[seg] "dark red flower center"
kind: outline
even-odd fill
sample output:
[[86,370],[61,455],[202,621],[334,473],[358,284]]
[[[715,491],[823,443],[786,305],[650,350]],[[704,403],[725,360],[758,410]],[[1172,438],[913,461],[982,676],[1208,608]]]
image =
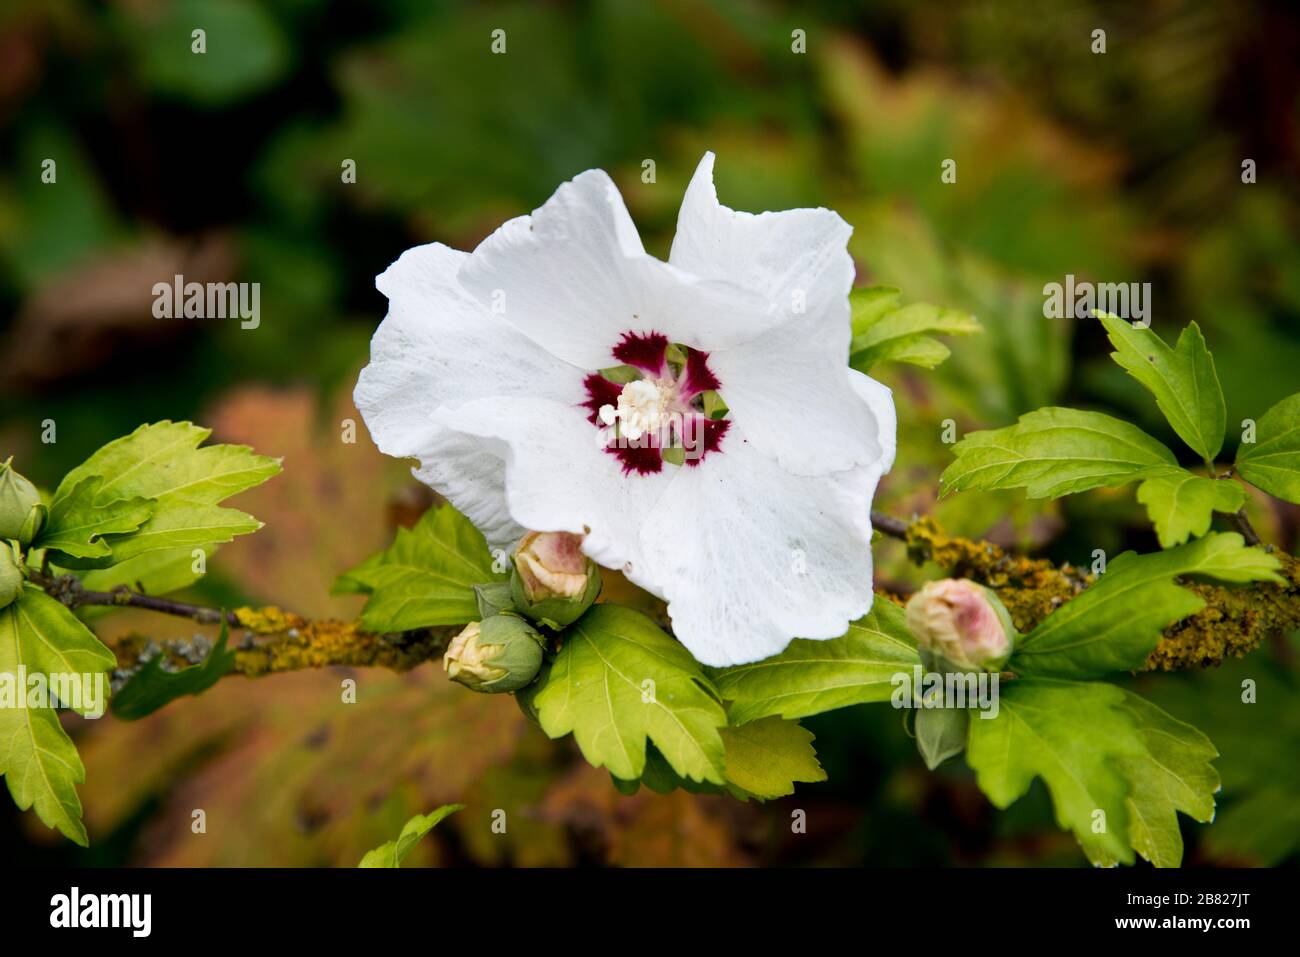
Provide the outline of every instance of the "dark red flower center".
[[601,432],[608,451],[619,458],[625,474],[651,474],[661,472],[665,465],[698,466],[709,453],[717,453],[730,426],[719,391],[722,385],[709,367],[708,353],[672,342],[658,332],[625,332],[610,352],[619,365],[588,375],[584,381],[587,397],[581,404],[589,412],[588,418]]

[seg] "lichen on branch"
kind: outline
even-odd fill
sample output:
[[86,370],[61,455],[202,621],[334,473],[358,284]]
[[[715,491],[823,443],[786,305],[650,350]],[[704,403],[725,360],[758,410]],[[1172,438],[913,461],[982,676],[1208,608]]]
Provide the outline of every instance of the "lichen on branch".
[[[226,614],[233,628],[231,641],[236,657],[232,672],[250,677],[328,666],[377,667],[403,672],[441,656],[456,629],[447,626],[381,635],[364,629],[358,621],[313,620],[270,606],[240,608]],[[1187,670],[1215,665],[1229,657],[1245,655],[1270,636],[1300,629],[1300,560],[1276,551],[1286,585],[1260,582],[1234,587],[1189,580],[1180,582],[1206,601],[1203,610],[1168,627],[1142,670]],[[1078,566],[1012,554],[990,542],[945,535],[931,518],[922,517],[906,522],[875,514],[872,522],[880,532],[905,541],[910,558],[919,564],[932,561],[948,575],[973,579],[995,590],[1011,614],[1018,630],[1025,632],[1091,585],[1095,576]],[[146,636],[131,634],[109,642],[119,661],[118,676],[128,677],[153,655],[165,654],[167,668],[180,668],[195,663],[194,649],[179,641],[162,646]],[[156,600],[146,606],[120,593],[102,596],[70,588],[66,582],[49,579],[48,589],[70,605],[111,604],[144,607],[182,615],[202,621],[220,621],[220,612]]]
[[[364,630],[359,622],[327,619],[311,620],[270,605],[261,608],[241,607],[232,613],[239,624],[230,637],[236,660],[230,673],[250,677],[329,666],[378,667],[402,673],[441,655],[456,628],[433,628],[382,635]],[[118,674],[124,677],[135,672],[143,663],[159,653],[165,656],[164,666],[173,670],[193,664],[193,656],[186,642],[170,642],[161,646],[148,636],[132,633],[108,642],[118,659]]]
[[[1300,560],[1275,549],[1286,585],[1265,582],[1233,587],[1191,580],[1179,581],[1206,601],[1203,610],[1168,627],[1142,669],[1173,671],[1207,667],[1248,653],[1270,636],[1300,629]],[[1093,574],[1068,563],[1057,566],[1046,560],[1012,555],[993,543],[946,536],[930,518],[919,518],[906,524],[899,537],[906,543],[910,557],[919,564],[930,560],[952,576],[971,578],[994,589],[1010,611],[1019,631],[1027,631],[1094,581]]]

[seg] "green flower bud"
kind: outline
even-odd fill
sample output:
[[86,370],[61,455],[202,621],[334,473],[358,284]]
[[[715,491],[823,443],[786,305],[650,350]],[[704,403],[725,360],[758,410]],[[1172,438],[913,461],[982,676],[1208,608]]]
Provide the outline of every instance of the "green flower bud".
[[10,543],[0,543],[0,609],[7,607],[15,601],[21,594],[24,580],[24,576],[21,566],[21,557]]
[[17,540],[23,547],[27,546],[43,524],[45,510],[35,486],[23,476],[12,469],[11,459],[0,464],[0,540]]
[[544,639],[529,623],[515,615],[504,613],[470,624],[452,640],[443,659],[444,670],[450,678],[475,691],[494,693],[515,691],[528,685],[537,675],[542,665]]
[[511,596],[516,609],[528,618],[556,629],[566,626],[582,615],[595,601],[601,590],[600,568],[581,552],[581,536],[564,532],[529,532],[520,543],[513,556],[514,567],[511,579]]

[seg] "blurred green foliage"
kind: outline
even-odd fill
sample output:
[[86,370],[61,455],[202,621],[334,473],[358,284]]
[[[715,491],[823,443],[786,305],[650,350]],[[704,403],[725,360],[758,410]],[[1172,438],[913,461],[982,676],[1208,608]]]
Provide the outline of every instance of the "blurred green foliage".
[[[703,150],[716,150],[719,195],[729,206],[755,210],[827,204],[851,222],[860,282],[898,286],[905,298],[972,312],[985,331],[949,342],[954,356],[937,371],[882,369],[900,405],[900,458],[880,497],[895,514],[932,510],[946,527],[1087,564],[1094,548],[1156,547],[1132,492],[1099,490],[1058,503],[1028,502],[1017,493],[969,493],[934,503],[938,474],[952,457],[941,428],[1001,427],[1041,404],[1062,403],[1131,418],[1177,448],[1136,384],[1111,362],[1101,324],[1044,319],[1042,285],[1064,278],[1153,283],[1155,330],[1167,340],[1191,319],[1204,328],[1228,400],[1228,461],[1245,417],[1256,417],[1300,383],[1300,15],[1283,4],[1065,2],[1034,10],[1012,2],[781,3],[756,0],[523,2],[254,0],[10,0],[0,15],[0,450],[45,484],[102,444],[149,419],[197,419],[240,384],[306,385],[329,397],[349,387],[385,306],[372,278],[409,245],[437,240],[465,249],[587,167],[606,167],[618,182],[651,250],[666,256],[681,192]],[[1054,830],[1043,794],[994,815],[961,770],[924,774],[895,712],[859,708],[810,722],[831,781],[802,790],[853,837],[768,846],[758,858],[795,863],[1078,863],[1077,850]],[[1273,648],[1213,675],[1152,677],[1142,690],[1206,731],[1224,753],[1225,813],[1211,844],[1189,829],[1189,863],[1233,859],[1272,863],[1296,853],[1295,840],[1245,833],[1254,808],[1293,803],[1283,781],[1255,787],[1232,743],[1255,735],[1255,712],[1237,705],[1237,675],[1259,673],[1294,694],[1289,651]],[[261,283],[262,325],[153,319],[148,288],[177,272]],[[1256,521],[1273,541],[1295,550],[1296,511],[1257,512]],[[901,586],[924,577],[886,543],[878,575]],[[222,602],[259,594],[257,580],[212,577]],[[131,860],[129,834],[92,851],[98,861]],[[0,848],[36,854],[0,821]],[[39,441],[44,420],[58,422],[58,443]],[[1258,183],[1241,183],[1244,158],[1256,161]],[[1090,51],[1096,28],[1107,30],[1107,53]],[[807,53],[791,52],[794,29],[806,31]],[[57,162],[57,183],[41,182],[44,160]],[[956,160],[956,183],[940,180],[943,160]],[[205,30],[206,54],[192,53],[193,29]],[[495,29],[505,30],[506,53],[491,52]],[[356,183],[341,178],[345,160],[355,161]]]

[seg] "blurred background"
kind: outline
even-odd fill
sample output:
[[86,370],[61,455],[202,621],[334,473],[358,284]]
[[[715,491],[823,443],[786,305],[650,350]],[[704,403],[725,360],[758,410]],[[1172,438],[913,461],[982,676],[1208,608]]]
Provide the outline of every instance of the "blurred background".
[[[1042,318],[1042,286],[1070,275],[1099,282],[1152,282],[1154,329],[1169,341],[1192,318],[1206,331],[1228,399],[1230,459],[1240,423],[1300,387],[1300,13],[1292,3],[960,3],[944,0],[471,2],[280,0],[6,0],[0,15],[0,454],[46,488],[92,450],[148,420],[191,419],[286,462],[283,475],[236,501],[268,527],[215,553],[195,597],[210,602],[274,602],[307,615],[353,616],[357,600],[329,597],[328,584],[428,505],[404,464],[338,440],[354,380],[385,307],[372,278],[410,245],[436,240],[467,249],[584,168],[605,167],[617,181],[651,251],[666,257],[683,188],[704,150],[715,150],[721,201],[744,210],[830,205],[851,222],[859,282],[898,285],[905,296],[974,312],[985,332],[952,342],[953,358],[935,372],[882,369],[898,398],[901,449],[878,506],[900,516],[933,511],[947,529],[1086,564],[1093,549],[1157,548],[1131,487],[1036,503],[1012,492],[933,499],[949,454],[938,423],[997,428],[1046,403],[1098,408],[1135,421],[1180,448],[1138,385],[1112,363],[1099,325]],[[1005,814],[992,810],[961,763],[927,774],[895,710],[867,705],[807,720],[830,780],[764,806],[680,793],[623,797],[566,742],[548,742],[506,697],[467,694],[429,664],[406,676],[362,671],[358,704],[340,706],[338,672],[229,680],[140,722],[71,723],[88,770],[82,796],[93,846],[82,852],[0,798],[0,859],[23,864],[351,865],[415,813],[452,800],[468,804],[419,847],[411,863],[473,865],[662,864],[1083,865],[1076,843],[1056,828],[1041,785]],[[1138,679],[1140,690],[1214,739],[1224,783],[1217,823],[1186,826],[1188,865],[1295,863],[1300,849],[1300,725],[1294,637],[1215,670]],[[174,276],[261,283],[261,321],[154,319],[151,286]],[[1300,516],[1261,499],[1250,506],[1260,533],[1294,552]],[[191,633],[190,623],[131,611],[95,623],[164,639]],[[877,576],[901,592],[930,575],[884,543]],[[1239,704],[1242,677],[1259,682],[1259,704]],[[490,834],[492,809],[509,809],[509,834]],[[807,809],[808,834],[790,834],[792,809]],[[207,835],[190,833],[193,809],[206,810]],[[207,53],[191,54],[192,29],[205,29]],[[957,183],[940,182],[943,160],[957,160]],[[56,160],[57,183],[41,182],[44,160]],[[1243,160],[1254,160],[1257,183],[1242,183]],[[41,443],[44,421],[57,423],[57,442]],[[505,30],[506,53],[490,51],[495,29]]]

